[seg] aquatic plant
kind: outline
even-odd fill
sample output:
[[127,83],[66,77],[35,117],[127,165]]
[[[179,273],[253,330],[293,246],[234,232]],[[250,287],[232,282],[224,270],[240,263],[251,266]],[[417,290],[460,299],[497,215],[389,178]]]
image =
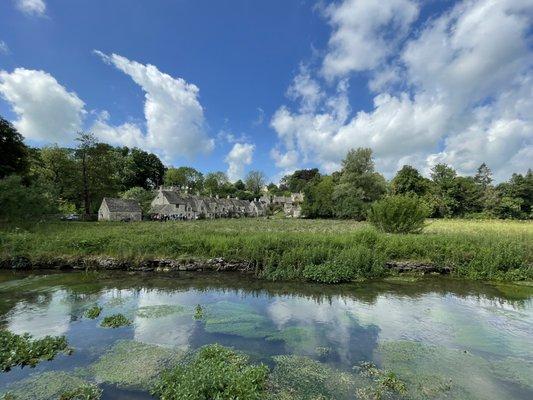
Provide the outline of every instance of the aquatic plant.
[[265,338],[270,341],[277,340],[284,341],[287,348],[294,352],[301,354],[313,354],[317,346],[317,339],[314,327],[310,326],[291,326],[282,329],[271,334]]
[[45,372],[28,378],[10,385],[6,394],[4,394],[3,400],[58,400],[99,400],[102,392],[98,386],[74,374],[56,371]]
[[221,400],[242,399],[252,400],[264,399],[268,375],[268,368],[263,365],[250,365],[247,357],[230,349],[217,344],[213,344],[201,348],[187,360],[164,372],[153,390],[153,394],[164,400],[199,399],[217,399]]
[[155,381],[157,377],[162,371],[181,358],[182,353],[174,350],[144,343],[124,340],[118,342],[89,367],[89,371],[96,377],[97,381],[113,384],[125,387],[131,387],[149,389]]
[[30,334],[17,335],[6,330],[0,330],[0,370],[4,372],[8,371],[15,366],[27,366],[34,367],[41,361],[46,360],[50,361],[60,352],[69,354],[73,351],[68,346],[67,339],[63,336],[54,337],[48,336],[41,339],[33,339]]
[[122,314],[113,314],[115,315],[108,316],[103,319],[100,325],[100,326],[110,328],[117,328],[119,327],[131,325],[132,321],[130,320]]
[[204,315],[204,311],[201,305],[198,304],[195,308],[194,318],[195,320],[199,320],[203,319]]
[[95,305],[87,310],[84,315],[88,318],[91,319],[96,319],[100,314],[102,310],[102,307]]
[[162,318],[170,315],[179,314],[185,314],[187,311],[185,307],[180,305],[154,305],[150,306],[143,306],[138,309],[136,315],[141,318]]
[[326,400],[344,400],[353,399],[356,389],[363,386],[367,381],[355,374],[338,370],[307,357],[291,355],[281,355],[273,358],[276,364],[270,376],[269,385],[271,389],[273,399],[288,399],[311,400],[321,399]]
[[379,369],[372,362],[363,362],[355,368],[359,373],[371,380],[370,384],[364,387],[358,388],[356,392],[359,399],[366,400],[383,400],[393,398],[397,395],[403,396],[403,395],[407,394],[407,388],[404,382],[397,377],[395,373]]

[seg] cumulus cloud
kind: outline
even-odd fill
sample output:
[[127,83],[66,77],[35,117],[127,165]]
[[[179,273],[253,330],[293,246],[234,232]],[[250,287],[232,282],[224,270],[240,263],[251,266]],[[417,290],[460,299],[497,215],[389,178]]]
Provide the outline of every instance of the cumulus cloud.
[[[506,179],[511,170],[522,171],[531,166],[530,156],[533,152],[533,116],[529,110],[533,109],[533,53],[530,48],[533,5],[530,0],[465,1],[424,25],[422,29],[394,47],[383,42],[383,28],[391,24],[404,35],[418,13],[414,2],[410,12],[394,15],[400,1],[392,0],[378,3],[383,10],[374,10],[364,1],[346,1],[330,7],[327,14],[334,29],[321,71],[315,71],[316,76],[347,78],[346,74],[368,69],[370,90],[375,92],[373,108],[368,111],[358,111],[351,118],[347,96],[339,88],[336,94],[325,97],[311,108],[303,97],[298,98],[299,106],[295,112],[285,105],[278,109],[271,121],[283,147],[289,152],[293,163],[312,160],[328,171],[336,167],[350,147],[367,146],[374,149],[377,160],[377,167],[390,176],[405,163],[413,164],[426,172],[436,162],[449,162],[462,173],[471,173],[484,161],[494,170],[497,180]],[[338,38],[350,38],[361,31],[375,47],[376,59],[360,56],[365,52],[358,46],[349,46]],[[272,155],[275,161],[285,164],[278,148]],[[321,84],[315,91],[323,94],[325,85]],[[395,84],[401,80],[403,89],[398,91]],[[367,7],[364,18],[360,7]]]
[[325,14],[329,23],[334,30],[329,40],[328,52],[323,61],[322,72],[327,78],[334,78],[351,72],[372,69],[380,65],[395,48],[400,40],[406,35],[410,26],[418,18],[419,10],[416,1],[406,0],[389,0],[385,1],[365,0],[346,0],[340,3],[334,3],[325,9]]
[[228,177],[231,181],[235,181],[243,178],[244,174],[244,170],[246,166],[251,164],[253,157],[253,153],[255,149],[255,145],[247,143],[235,143],[230,151],[225,158],[225,162],[228,164],[228,168],[227,173]]
[[18,118],[14,124],[21,134],[27,138],[41,142],[55,142],[59,144],[71,144],[76,133],[82,128],[83,119],[86,113],[84,103],[74,92],[70,92],[48,73],[43,71],[18,68],[12,72],[0,71],[0,94],[12,107]]
[[144,115],[146,120],[147,131],[144,135],[140,127],[130,124],[124,124],[120,126],[111,126],[104,120],[99,120],[95,126],[95,132],[106,136],[112,141],[119,142],[124,139],[141,144],[161,154],[167,159],[172,159],[176,157],[192,157],[199,154],[206,154],[212,151],[214,147],[214,140],[207,136],[203,108],[198,99],[199,95],[198,87],[185,81],[181,78],[174,78],[160,71],[153,65],[145,65],[115,54],[107,55],[99,51],[94,52],[106,62],[115,67],[131,77],[135,83],[141,87],[145,93]]
[[24,13],[30,15],[40,16],[44,16],[46,12],[46,3],[42,0],[15,0],[15,3],[18,9]]

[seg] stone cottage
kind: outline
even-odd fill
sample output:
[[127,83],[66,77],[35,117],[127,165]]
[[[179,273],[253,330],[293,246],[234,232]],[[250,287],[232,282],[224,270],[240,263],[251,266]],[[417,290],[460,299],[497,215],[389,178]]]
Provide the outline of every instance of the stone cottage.
[[139,203],[135,200],[112,198],[105,197],[102,202],[98,212],[98,221],[140,221],[142,218],[142,211]]

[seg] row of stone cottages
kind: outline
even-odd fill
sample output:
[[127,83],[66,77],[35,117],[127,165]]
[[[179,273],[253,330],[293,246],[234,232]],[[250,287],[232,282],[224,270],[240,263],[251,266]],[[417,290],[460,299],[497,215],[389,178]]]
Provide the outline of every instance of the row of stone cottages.
[[[194,220],[202,218],[210,219],[221,218],[256,217],[267,215],[268,204],[282,204],[286,215],[290,217],[299,217],[301,212],[298,203],[294,203],[300,198],[294,196],[288,197],[276,197],[264,196],[258,200],[250,201],[233,198],[225,198],[198,196],[180,193],[177,189],[160,189],[152,201],[149,213],[151,218],[157,220]],[[117,221],[140,221],[142,217],[142,211],[138,201],[112,198],[103,198],[98,214],[98,220]]]

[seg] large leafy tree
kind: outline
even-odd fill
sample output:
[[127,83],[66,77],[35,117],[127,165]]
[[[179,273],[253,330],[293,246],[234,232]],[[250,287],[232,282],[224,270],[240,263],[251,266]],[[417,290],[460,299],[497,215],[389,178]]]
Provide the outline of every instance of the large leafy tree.
[[213,172],[206,174],[204,181],[204,189],[205,193],[211,196],[217,195],[221,195],[225,188],[229,183],[229,179],[225,173],[221,171],[216,171],[218,172]]
[[57,212],[57,203],[52,195],[53,191],[46,183],[40,180],[35,180],[27,185],[20,176],[14,174],[0,180],[0,219],[15,220],[27,218],[34,218],[43,215]]
[[264,173],[260,171],[254,170],[248,173],[245,180],[245,185],[246,189],[255,195],[259,195],[266,182],[266,177]]
[[341,218],[352,218],[360,220],[365,219],[370,204],[385,194],[386,190],[386,183],[385,178],[374,170],[374,163],[372,157],[372,151],[368,148],[351,149],[342,163],[343,166],[339,182],[336,186],[333,195],[333,200],[335,204],[335,215]]
[[422,197],[428,190],[430,184],[428,180],[421,175],[417,169],[409,165],[404,165],[397,173],[391,182],[391,186],[393,194],[415,194]]
[[325,176],[321,177],[317,177],[307,184],[304,190],[304,201],[302,205],[302,214],[309,218],[329,218],[334,216],[335,207],[333,201],[333,195],[335,184],[333,177],[329,176]]
[[203,189],[204,178],[202,173],[191,167],[182,166],[178,168],[170,168],[165,172],[164,177],[164,182],[166,186],[176,186],[187,190],[191,192],[195,192],[200,191]]
[[162,184],[165,172],[165,167],[159,158],[155,154],[144,151],[137,148],[133,148],[124,156],[123,169],[123,184],[125,188],[137,187],[141,187],[145,189],[154,189]]
[[316,167],[312,169],[304,169],[296,171],[292,174],[284,176],[281,180],[280,185],[283,189],[294,193],[297,192],[302,192],[307,184],[312,180],[320,175],[319,171]]
[[27,171],[28,165],[28,149],[23,142],[23,137],[10,122],[1,117],[0,118],[0,179],[13,173],[23,174]]

